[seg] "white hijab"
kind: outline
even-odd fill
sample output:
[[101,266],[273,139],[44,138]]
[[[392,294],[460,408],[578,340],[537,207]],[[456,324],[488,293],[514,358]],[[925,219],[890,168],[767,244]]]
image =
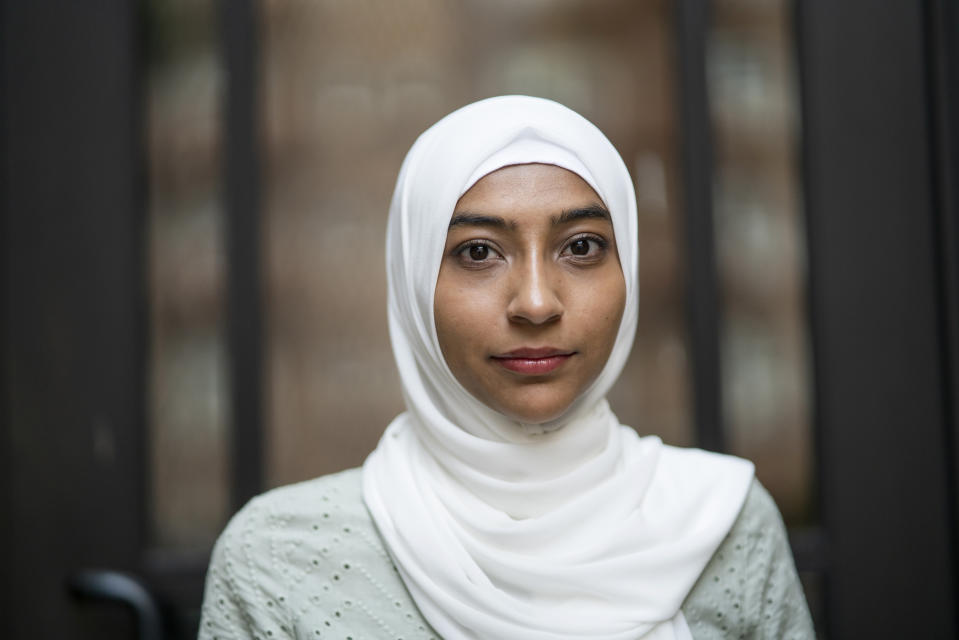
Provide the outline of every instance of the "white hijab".
[[[630,428],[619,424],[604,398],[628,357],[636,325],[638,302],[636,201],[628,172],[613,146],[593,124],[554,101],[522,96],[502,96],[467,105],[442,119],[419,137],[403,162],[390,209],[387,242],[389,328],[408,410],[393,420],[363,468],[364,498],[399,572],[424,617],[443,638],[534,640],[583,639],[690,638],[680,606],[736,518],[752,478],[752,464],[737,458],[665,446],[654,436],[641,438]],[[526,163],[553,164],[573,171],[589,183],[610,211],[628,298],[612,355],[596,381],[559,420],[540,426],[518,424],[482,404],[459,384],[443,359],[434,324],[433,298],[450,219],[457,199],[478,180],[500,167]]]

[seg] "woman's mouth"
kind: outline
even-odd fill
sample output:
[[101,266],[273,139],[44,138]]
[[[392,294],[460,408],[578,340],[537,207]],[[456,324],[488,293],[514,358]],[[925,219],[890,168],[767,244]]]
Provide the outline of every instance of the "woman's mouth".
[[523,347],[503,354],[492,356],[492,359],[505,369],[524,375],[544,375],[557,369],[576,353],[573,351],[563,350],[550,347],[536,348],[527,348]]

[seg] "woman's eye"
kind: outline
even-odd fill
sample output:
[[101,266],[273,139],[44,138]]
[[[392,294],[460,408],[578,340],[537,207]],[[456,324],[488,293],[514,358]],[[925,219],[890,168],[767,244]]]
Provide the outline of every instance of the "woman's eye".
[[572,239],[567,245],[565,250],[568,254],[577,258],[600,258],[603,254],[608,245],[607,241],[599,237],[586,236]]
[[488,258],[490,252],[488,247],[484,245],[473,245],[468,248],[469,257],[475,261],[481,261]]
[[583,256],[588,254],[590,250],[590,243],[588,239],[582,238],[573,241],[569,246],[570,252],[574,255]]
[[461,246],[455,250],[455,255],[462,264],[467,267],[476,268],[490,265],[500,254],[492,247],[484,242],[474,241]]

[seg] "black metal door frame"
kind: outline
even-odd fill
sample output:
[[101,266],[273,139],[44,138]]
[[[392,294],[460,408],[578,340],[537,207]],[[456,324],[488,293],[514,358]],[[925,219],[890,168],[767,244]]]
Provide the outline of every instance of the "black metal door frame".
[[12,638],[76,638],[84,630],[130,627],[123,612],[107,608],[90,614],[73,605],[67,590],[67,577],[76,569],[103,565],[131,571],[138,567],[147,522],[144,419],[145,309],[142,120],[137,4],[116,0],[99,3],[0,2],[0,98],[3,102],[0,147],[2,291],[2,431],[0,435],[3,558],[0,635]]
[[955,480],[956,352],[956,215],[954,194],[955,142],[955,60],[940,38],[948,27],[931,20],[933,8],[946,9],[946,3],[878,3],[862,1],[803,0],[795,4],[802,101],[802,146],[808,240],[811,324],[813,343],[820,500],[827,539],[827,635],[832,638],[873,637],[955,638],[956,634]]

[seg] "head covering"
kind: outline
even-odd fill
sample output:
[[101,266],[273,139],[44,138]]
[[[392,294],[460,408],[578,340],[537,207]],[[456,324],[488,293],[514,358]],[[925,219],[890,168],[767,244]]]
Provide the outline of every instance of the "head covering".
[[[390,209],[387,237],[388,309],[390,333],[408,410],[393,421],[364,465],[364,498],[399,572],[422,614],[442,637],[535,640],[570,638],[617,639],[690,637],[679,607],[739,513],[752,477],[751,463],[726,456],[672,448],[619,424],[604,398],[628,358],[636,325],[638,304],[638,252],[635,196],[629,174],[614,147],[595,126],[568,108],[548,100],[523,96],[500,96],[465,106],[442,119],[417,139],[402,165]],[[523,425],[478,402],[456,379],[443,359],[434,322],[433,299],[450,219],[457,200],[481,177],[504,166],[527,163],[554,164],[576,173],[591,186],[610,212],[626,288],[626,305],[611,356],[597,379],[564,415],[544,425]]]

